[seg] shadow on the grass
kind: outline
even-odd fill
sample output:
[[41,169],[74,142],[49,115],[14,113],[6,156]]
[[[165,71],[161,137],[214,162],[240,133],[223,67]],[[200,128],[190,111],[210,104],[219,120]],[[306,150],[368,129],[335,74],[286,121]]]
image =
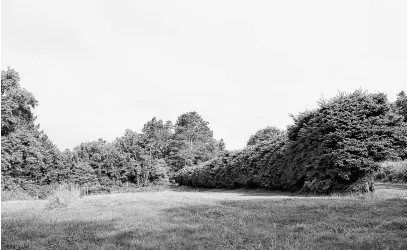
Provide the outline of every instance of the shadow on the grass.
[[282,191],[276,190],[270,190],[263,188],[238,188],[232,189],[210,188],[193,187],[185,186],[176,186],[175,185],[168,187],[167,191],[168,189],[169,190],[177,192],[189,192],[212,193],[235,193],[242,196],[294,196],[303,197],[307,195],[297,193],[297,192]]
[[[305,193],[285,191],[279,190],[273,190],[262,188],[237,188],[233,189],[219,188],[209,188],[195,187],[179,185],[171,185],[166,189],[171,191],[180,192],[188,192],[211,193],[232,193],[236,194],[240,196],[254,196],[275,197],[279,197],[284,196],[300,198],[319,197],[328,197],[331,195],[321,194]],[[407,191],[407,184],[389,183],[375,183],[376,190],[396,190]],[[350,194],[341,194],[344,196],[348,196]]]

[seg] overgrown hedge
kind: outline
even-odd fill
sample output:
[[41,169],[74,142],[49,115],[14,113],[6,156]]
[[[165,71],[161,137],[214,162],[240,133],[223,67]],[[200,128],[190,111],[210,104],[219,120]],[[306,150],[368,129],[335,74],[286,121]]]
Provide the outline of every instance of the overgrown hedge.
[[340,94],[332,99],[319,102],[319,106],[316,110],[304,112],[294,118],[294,125],[288,127],[287,136],[282,134],[269,140],[246,148],[240,152],[230,153],[198,166],[186,168],[177,173],[175,180],[180,184],[207,187],[262,187],[276,189],[321,193],[344,192],[368,192],[373,190],[374,174],[378,169],[378,162],[388,159],[407,159],[407,127],[401,116],[393,112],[385,94],[369,94],[359,90],[350,94]]
[[263,142],[253,146],[248,147],[242,151],[227,153],[220,157],[197,166],[187,167],[182,170],[175,175],[175,181],[180,184],[184,185],[205,187],[226,188],[251,187],[262,187],[273,188],[280,184],[279,178],[276,172],[282,171],[277,167],[282,166],[284,158],[283,152],[287,141],[285,136],[280,136],[273,141],[267,143]]

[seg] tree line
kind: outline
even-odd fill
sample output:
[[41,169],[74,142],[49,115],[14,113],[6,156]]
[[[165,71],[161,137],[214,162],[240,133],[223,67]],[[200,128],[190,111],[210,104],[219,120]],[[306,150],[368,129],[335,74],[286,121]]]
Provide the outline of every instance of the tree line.
[[2,190],[19,190],[40,196],[46,196],[54,185],[66,182],[81,184],[93,193],[106,192],[125,186],[143,186],[163,183],[172,180],[180,184],[207,187],[262,187],[272,189],[326,193],[345,191],[371,191],[373,187],[373,176],[378,167],[378,163],[385,160],[407,159],[407,96],[403,91],[399,93],[395,102],[390,102],[385,94],[380,93],[372,94],[359,90],[349,94],[341,93],[328,100],[321,100],[317,109],[301,113],[296,116],[292,116],[294,123],[285,130],[269,127],[260,130],[250,137],[244,150],[226,151],[223,140],[215,140],[208,123],[196,112],[188,112],[179,116],[175,123],[154,118],[145,123],[140,133],[127,129],[123,135],[110,142],[100,139],[95,141],[82,143],[71,150],[60,151],[35,122],[33,110],[39,103],[30,92],[21,88],[19,75],[14,69],[2,70],[1,81],[1,119]]
[[165,182],[170,178],[171,174],[187,166],[196,165],[211,159],[225,150],[224,141],[213,139],[213,133],[205,120],[196,112],[190,112],[180,115],[174,125],[170,120],[165,122],[154,117],[146,123],[140,133],[127,129],[122,137],[117,138],[112,142],[107,142],[101,139],[95,141],[82,143],[71,150],[60,151],[48,138],[35,122],[36,118],[32,110],[39,104],[32,94],[19,86],[20,76],[14,69],[2,70],[1,83],[2,125],[1,129],[2,147],[2,190],[21,189],[32,194],[36,193],[45,196],[52,185],[64,182],[76,183],[89,188],[90,192],[99,192],[108,191],[115,187],[132,185],[143,186]]

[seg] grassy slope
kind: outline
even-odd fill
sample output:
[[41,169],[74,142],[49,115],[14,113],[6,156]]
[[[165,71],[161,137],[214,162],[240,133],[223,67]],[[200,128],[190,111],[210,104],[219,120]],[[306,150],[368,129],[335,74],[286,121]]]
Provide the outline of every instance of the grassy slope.
[[232,191],[218,190],[199,190],[178,188],[165,191],[93,196],[87,197],[69,208],[49,210],[45,209],[43,201],[24,201],[2,202],[2,249],[233,249],[397,249],[402,245],[407,244],[407,186],[381,184],[376,194],[368,196],[326,197],[296,196],[285,193],[269,193],[261,191],[236,190]]

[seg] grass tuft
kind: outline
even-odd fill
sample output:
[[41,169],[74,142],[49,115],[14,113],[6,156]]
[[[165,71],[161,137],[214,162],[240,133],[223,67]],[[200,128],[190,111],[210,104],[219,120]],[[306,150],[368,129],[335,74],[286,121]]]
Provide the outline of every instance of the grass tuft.
[[62,184],[54,190],[48,199],[46,206],[51,209],[65,207],[76,202],[77,201],[81,198],[81,190],[79,185],[75,184]]

